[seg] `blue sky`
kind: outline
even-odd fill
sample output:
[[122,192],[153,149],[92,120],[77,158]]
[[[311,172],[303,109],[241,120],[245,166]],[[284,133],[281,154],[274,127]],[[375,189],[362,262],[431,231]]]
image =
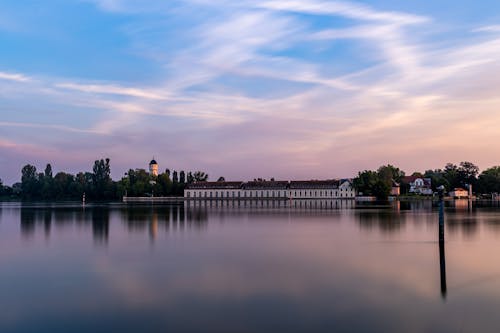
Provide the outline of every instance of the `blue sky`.
[[9,184],[19,179],[21,166],[30,162],[42,170],[49,161],[55,170],[80,171],[90,169],[95,159],[110,156],[114,178],[118,178],[129,168],[144,167],[153,155],[163,169],[206,170],[213,179],[223,174],[227,179],[277,178],[298,179],[352,177],[360,170],[388,163],[396,164],[409,173],[442,166],[447,162],[474,161],[483,169],[499,163],[500,113],[498,92],[500,63],[500,3],[493,1],[386,1],[266,0],[257,1],[197,0],[173,1],[97,0],[9,1],[0,2],[0,178]]

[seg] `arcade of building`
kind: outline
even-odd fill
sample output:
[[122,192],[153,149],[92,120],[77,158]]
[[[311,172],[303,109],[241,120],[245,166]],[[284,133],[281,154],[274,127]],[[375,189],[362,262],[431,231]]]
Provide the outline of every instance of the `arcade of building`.
[[303,181],[275,181],[225,182],[200,182],[187,185],[184,191],[184,197],[191,199],[340,199],[355,199],[355,191],[350,181],[346,179],[346,180]]

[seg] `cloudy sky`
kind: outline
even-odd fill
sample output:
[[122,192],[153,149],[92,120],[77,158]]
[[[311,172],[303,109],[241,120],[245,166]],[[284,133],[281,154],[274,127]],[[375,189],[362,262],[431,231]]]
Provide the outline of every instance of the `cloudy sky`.
[[213,179],[222,175],[229,179],[247,180],[255,178],[310,179],[354,176],[359,171],[391,162],[409,173],[442,166],[447,162],[473,161],[483,169],[500,163],[500,3],[496,0],[468,1],[375,0],[367,1],[289,0],[86,0],[17,1],[3,0],[0,4],[0,176],[7,185],[19,180],[21,167],[29,162],[41,169],[50,161],[56,172],[90,170],[95,158],[110,157],[113,177],[117,179],[129,168],[145,167],[154,155],[161,169],[206,170]]

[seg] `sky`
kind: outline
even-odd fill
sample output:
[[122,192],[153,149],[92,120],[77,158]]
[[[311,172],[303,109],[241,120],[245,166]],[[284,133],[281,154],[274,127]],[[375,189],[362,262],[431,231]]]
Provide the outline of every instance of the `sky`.
[[473,161],[483,170],[500,163],[500,2],[491,0],[471,1],[374,0],[370,1],[288,0],[170,0],[166,1],[120,0],[1,0],[0,5],[0,177],[6,185],[19,181],[22,166],[29,163],[41,170],[50,162],[54,171],[91,171],[94,160],[110,157],[113,179],[119,179],[129,168],[146,168],[153,157],[158,161],[160,170],[204,170],[213,181],[222,175],[228,180],[247,180],[255,178],[298,179],[319,179],[353,177],[360,171],[392,163],[408,173],[443,167],[448,162]]

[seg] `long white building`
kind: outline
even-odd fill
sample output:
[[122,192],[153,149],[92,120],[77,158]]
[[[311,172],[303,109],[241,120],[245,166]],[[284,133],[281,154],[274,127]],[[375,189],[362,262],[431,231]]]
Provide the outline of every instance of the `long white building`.
[[190,199],[197,199],[202,200],[215,199],[219,200],[224,199],[340,199],[354,199],[356,194],[354,189],[350,180],[345,179],[342,180],[302,181],[257,181],[243,182],[239,181],[229,182],[199,182],[187,185],[184,191],[184,197]]

